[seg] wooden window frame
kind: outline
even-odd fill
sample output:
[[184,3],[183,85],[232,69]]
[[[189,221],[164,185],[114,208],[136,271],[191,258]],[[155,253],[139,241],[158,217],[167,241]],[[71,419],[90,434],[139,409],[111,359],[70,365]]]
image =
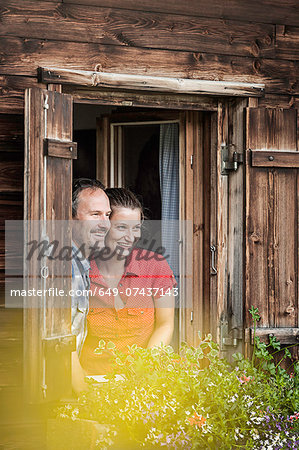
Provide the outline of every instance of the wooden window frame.
[[[241,255],[237,263],[229,260],[229,254],[233,254],[234,246],[243,247],[242,223],[238,225],[237,238],[228,222],[226,206],[233,214],[243,209],[243,201],[241,189],[243,189],[243,174],[240,170],[238,176],[233,176],[233,182],[229,185],[227,178],[221,176],[221,143],[227,143],[229,148],[232,139],[237,141],[237,145],[243,146],[243,133],[245,125],[243,121],[243,113],[244,107],[256,104],[259,97],[263,95],[264,85],[255,85],[246,83],[212,82],[205,80],[184,80],[142,76],[128,77],[124,74],[109,74],[81,71],[74,71],[53,69],[40,69],[40,80],[48,83],[64,92],[72,95],[74,103],[101,105],[151,108],[167,110],[179,110],[187,112],[211,112],[210,133],[211,192],[210,243],[215,243],[217,250],[216,256],[217,276],[210,279],[209,320],[216,323],[211,330],[214,338],[220,343],[224,340],[221,331],[222,324],[228,312],[228,300],[227,277],[230,276],[231,285],[239,286],[231,301],[241,303],[240,312],[242,316],[243,276],[240,261]],[[181,162],[184,167],[188,167],[188,144]],[[242,338],[243,325],[234,333],[233,340]],[[181,145],[185,145],[187,134],[180,133]],[[185,173],[184,184],[190,183],[190,177]],[[236,108],[230,105],[235,99],[240,102]],[[231,233],[232,245],[228,244],[228,233]],[[240,184],[237,194],[233,186]],[[235,351],[243,351],[239,344]],[[108,161],[101,161],[103,168]],[[229,194],[233,199],[229,206]],[[206,317],[202,317],[201,321],[206,323]],[[186,214],[185,204],[181,206]],[[231,132],[228,124],[232,125]],[[183,88],[188,84],[188,89]]]

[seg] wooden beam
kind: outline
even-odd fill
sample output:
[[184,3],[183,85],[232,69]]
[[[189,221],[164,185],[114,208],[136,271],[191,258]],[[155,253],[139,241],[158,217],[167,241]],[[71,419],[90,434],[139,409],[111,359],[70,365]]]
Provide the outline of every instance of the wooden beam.
[[265,87],[265,84],[255,84],[239,82],[229,82],[205,80],[190,79],[163,77],[158,77],[143,75],[137,75],[117,73],[111,73],[63,69],[59,68],[39,68],[39,74],[40,78],[43,83],[50,83],[69,84],[85,86],[100,87],[119,89],[127,89],[177,93],[190,94],[198,94],[240,96],[262,96]]
[[49,156],[64,158],[71,159],[77,159],[77,144],[76,142],[56,140],[57,139],[45,139],[44,144],[45,150],[45,154]]
[[214,17],[233,20],[259,21],[264,23],[277,24],[299,25],[299,8],[297,0],[286,0],[282,3],[281,0],[251,0],[250,2],[237,0],[215,0],[211,3],[204,0],[192,0],[175,2],[171,0],[143,0],[139,2],[134,0],[63,0],[63,3],[68,3],[84,5],[104,6],[108,8],[117,8],[130,9],[142,11],[153,11],[163,13],[207,17]]
[[289,151],[269,150],[265,151],[259,150],[251,150],[251,165],[254,167],[271,167],[294,168],[299,168],[299,151]]
[[212,111],[217,111],[218,104],[216,99],[211,96],[184,94],[176,94],[149,92],[140,92],[120,90],[89,88],[80,87],[69,85],[65,85],[62,92],[72,94],[74,103],[95,104],[119,106],[132,107],[144,107],[170,109]]
[[[265,328],[256,328],[256,337],[259,337],[262,342],[268,341],[270,336],[275,336],[279,340],[281,344],[294,344],[299,343],[299,328],[293,328],[289,327],[283,328],[284,327],[276,328],[269,328],[263,327]],[[250,341],[253,345],[254,332],[253,328],[249,328],[245,334],[247,337],[247,341],[250,335]]]

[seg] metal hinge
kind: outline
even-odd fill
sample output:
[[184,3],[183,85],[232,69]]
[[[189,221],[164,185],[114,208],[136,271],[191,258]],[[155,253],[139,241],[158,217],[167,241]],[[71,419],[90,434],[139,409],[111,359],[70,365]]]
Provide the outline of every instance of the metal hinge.
[[221,350],[225,350],[225,347],[237,347],[238,345],[238,339],[235,337],[231,337],[229,334],[228,322],[225,320],[223,321],[221,321],[220,330],[220,344]]
[[[235,151],[233,153],[231,159],[229,152],[229,148],[230,146],[222,142],[221,147],[221,161],[222,159],[221,174],[224,175],[228,175],[230,171],[237,171],[239,165],[243,163],[243,153],[239,153]],[[230,145],[233,146],[235,145]]]
[[191,155],[190,161],[191,169],[193,169],[193,155]]

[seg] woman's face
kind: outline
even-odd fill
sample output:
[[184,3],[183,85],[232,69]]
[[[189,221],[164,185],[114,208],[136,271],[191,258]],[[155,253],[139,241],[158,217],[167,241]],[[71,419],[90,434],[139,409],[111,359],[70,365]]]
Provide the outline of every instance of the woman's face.
[[141,235],[141,212],[139,208],[134,209],[122,207],[113,207],[111,217],[110,215],[111,225],[110,230],[106,237],[106,245],[110,250],[112,252],[125,256],[129,255],[132,248]]

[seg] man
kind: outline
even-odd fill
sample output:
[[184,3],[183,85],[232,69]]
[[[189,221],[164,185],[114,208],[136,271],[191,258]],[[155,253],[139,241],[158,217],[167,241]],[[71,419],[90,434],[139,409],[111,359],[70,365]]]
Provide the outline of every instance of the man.
[[105,187],[100,181],[91,179],[81,178],[74,181],[73,187],[72,202],[73,230],[72,285],[73,296],[72,297],[72,332],[76,337],[76,351],[72,355],[72,382],[74,391],[78,393],[86,388],[84,378],[85,374],[80,364],[79,359],[80,353],[87,333],[86,320],[89,304],[88,292],[90,287],[89,274],[90,265],[88,259],[92,253],[103,248],[105,236],[110,228],[110,223],[109,218],[111,211],[108,197],[104,191]]

